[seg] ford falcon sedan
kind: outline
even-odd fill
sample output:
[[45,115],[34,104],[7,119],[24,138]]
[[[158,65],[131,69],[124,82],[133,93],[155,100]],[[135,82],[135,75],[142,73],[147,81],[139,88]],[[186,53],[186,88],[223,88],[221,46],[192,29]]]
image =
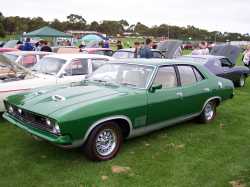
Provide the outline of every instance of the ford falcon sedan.
[[145,134],[189,119],[196,118],[201,122],[208,123],[212,121],[216,115],[216,108],[224,101],[232,97],[234,87],[231,81],[214,75],[201,65],[193,63],[187,63],[176,60],[152,59],[131,59],[127,60],[122,60],[104,64],[85,80],[81,82],[72,84],[58,86],[10,96],[5,101],[6,112],[2,115],[5,119],[26,131],[34,136],[65,148],[83,147],[87,157],[92,160],[106,160],[111,159],[116,156],[122,144],[123,140],[129,138]]

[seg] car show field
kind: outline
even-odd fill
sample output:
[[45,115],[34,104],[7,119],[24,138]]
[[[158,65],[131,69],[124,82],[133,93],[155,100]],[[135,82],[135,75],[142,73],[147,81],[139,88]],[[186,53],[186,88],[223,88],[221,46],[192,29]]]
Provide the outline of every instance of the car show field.
[[249,129],[250,119],[249,115],[250,109],[249,98],[250,81],[247,80],[245,88],[235,89],[235,97],[218,107],[217,116],[211,124],[200,124],[195,121],[186,122],[134,139],[125,141],[119,155],[111,161],[97,163],[91,162],[84,157],[81,149],[69,151],[58,148],[45,142],[35,141],[21,130],[1,119],[0,132],[1,132],[0,141],[0,157],[1,161],[0,174],[0,186],[119,186],[128,186],[133,184],[133,186],[229,186],[233,184],[250,184],[249,173],[250,173],[249,140],[250,133]]

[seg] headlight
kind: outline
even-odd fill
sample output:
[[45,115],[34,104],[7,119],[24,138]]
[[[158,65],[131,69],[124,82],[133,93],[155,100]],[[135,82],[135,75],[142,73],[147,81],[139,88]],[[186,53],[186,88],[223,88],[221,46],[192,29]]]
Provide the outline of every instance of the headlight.
[[50,126],[53,124],[51,122],[47,117],[46,122],[46,123],[49,127]]
[[22,109],[19,108],[18,111],[19,114],[22,114]]
[[14,111],[13,107],[10,105],[9,104],[8,111],[9,113],[13,113]]
[[60,128],[58,124],[56,123],[53,128],[53,131],[51,131],[55,134],[60,134]]

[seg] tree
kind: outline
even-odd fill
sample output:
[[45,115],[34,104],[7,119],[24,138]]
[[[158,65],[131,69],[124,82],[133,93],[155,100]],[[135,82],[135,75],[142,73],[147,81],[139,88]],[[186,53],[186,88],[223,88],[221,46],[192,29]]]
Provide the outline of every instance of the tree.
[[91,22],[91,23],[89,27],[89,30],[94,31],[99,31],[99,23],[95,21]]
[[149,29],[146,25],[142,24],[139,22],[138,22],[135,27],[134,30],[136,32],[143,35],[150,35],[148,33]]

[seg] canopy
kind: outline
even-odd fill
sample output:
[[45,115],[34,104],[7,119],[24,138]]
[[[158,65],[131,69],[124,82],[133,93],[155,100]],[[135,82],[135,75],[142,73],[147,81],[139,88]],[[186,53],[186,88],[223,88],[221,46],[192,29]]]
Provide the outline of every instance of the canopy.
[[72,38],[72,35],[67,34],[63,32],[57,30],[53,28],[46,26],[44,27],[43,27],[39,29],[25,34],[24,36],[27,37],[51,37],[55,38],[57,37]]
[[100,36],[95,34],[91,34],[87,35],[83,37],[82,36],[82,40],[84,40],[86,42],[97,41],[101,41],[104,39]]

